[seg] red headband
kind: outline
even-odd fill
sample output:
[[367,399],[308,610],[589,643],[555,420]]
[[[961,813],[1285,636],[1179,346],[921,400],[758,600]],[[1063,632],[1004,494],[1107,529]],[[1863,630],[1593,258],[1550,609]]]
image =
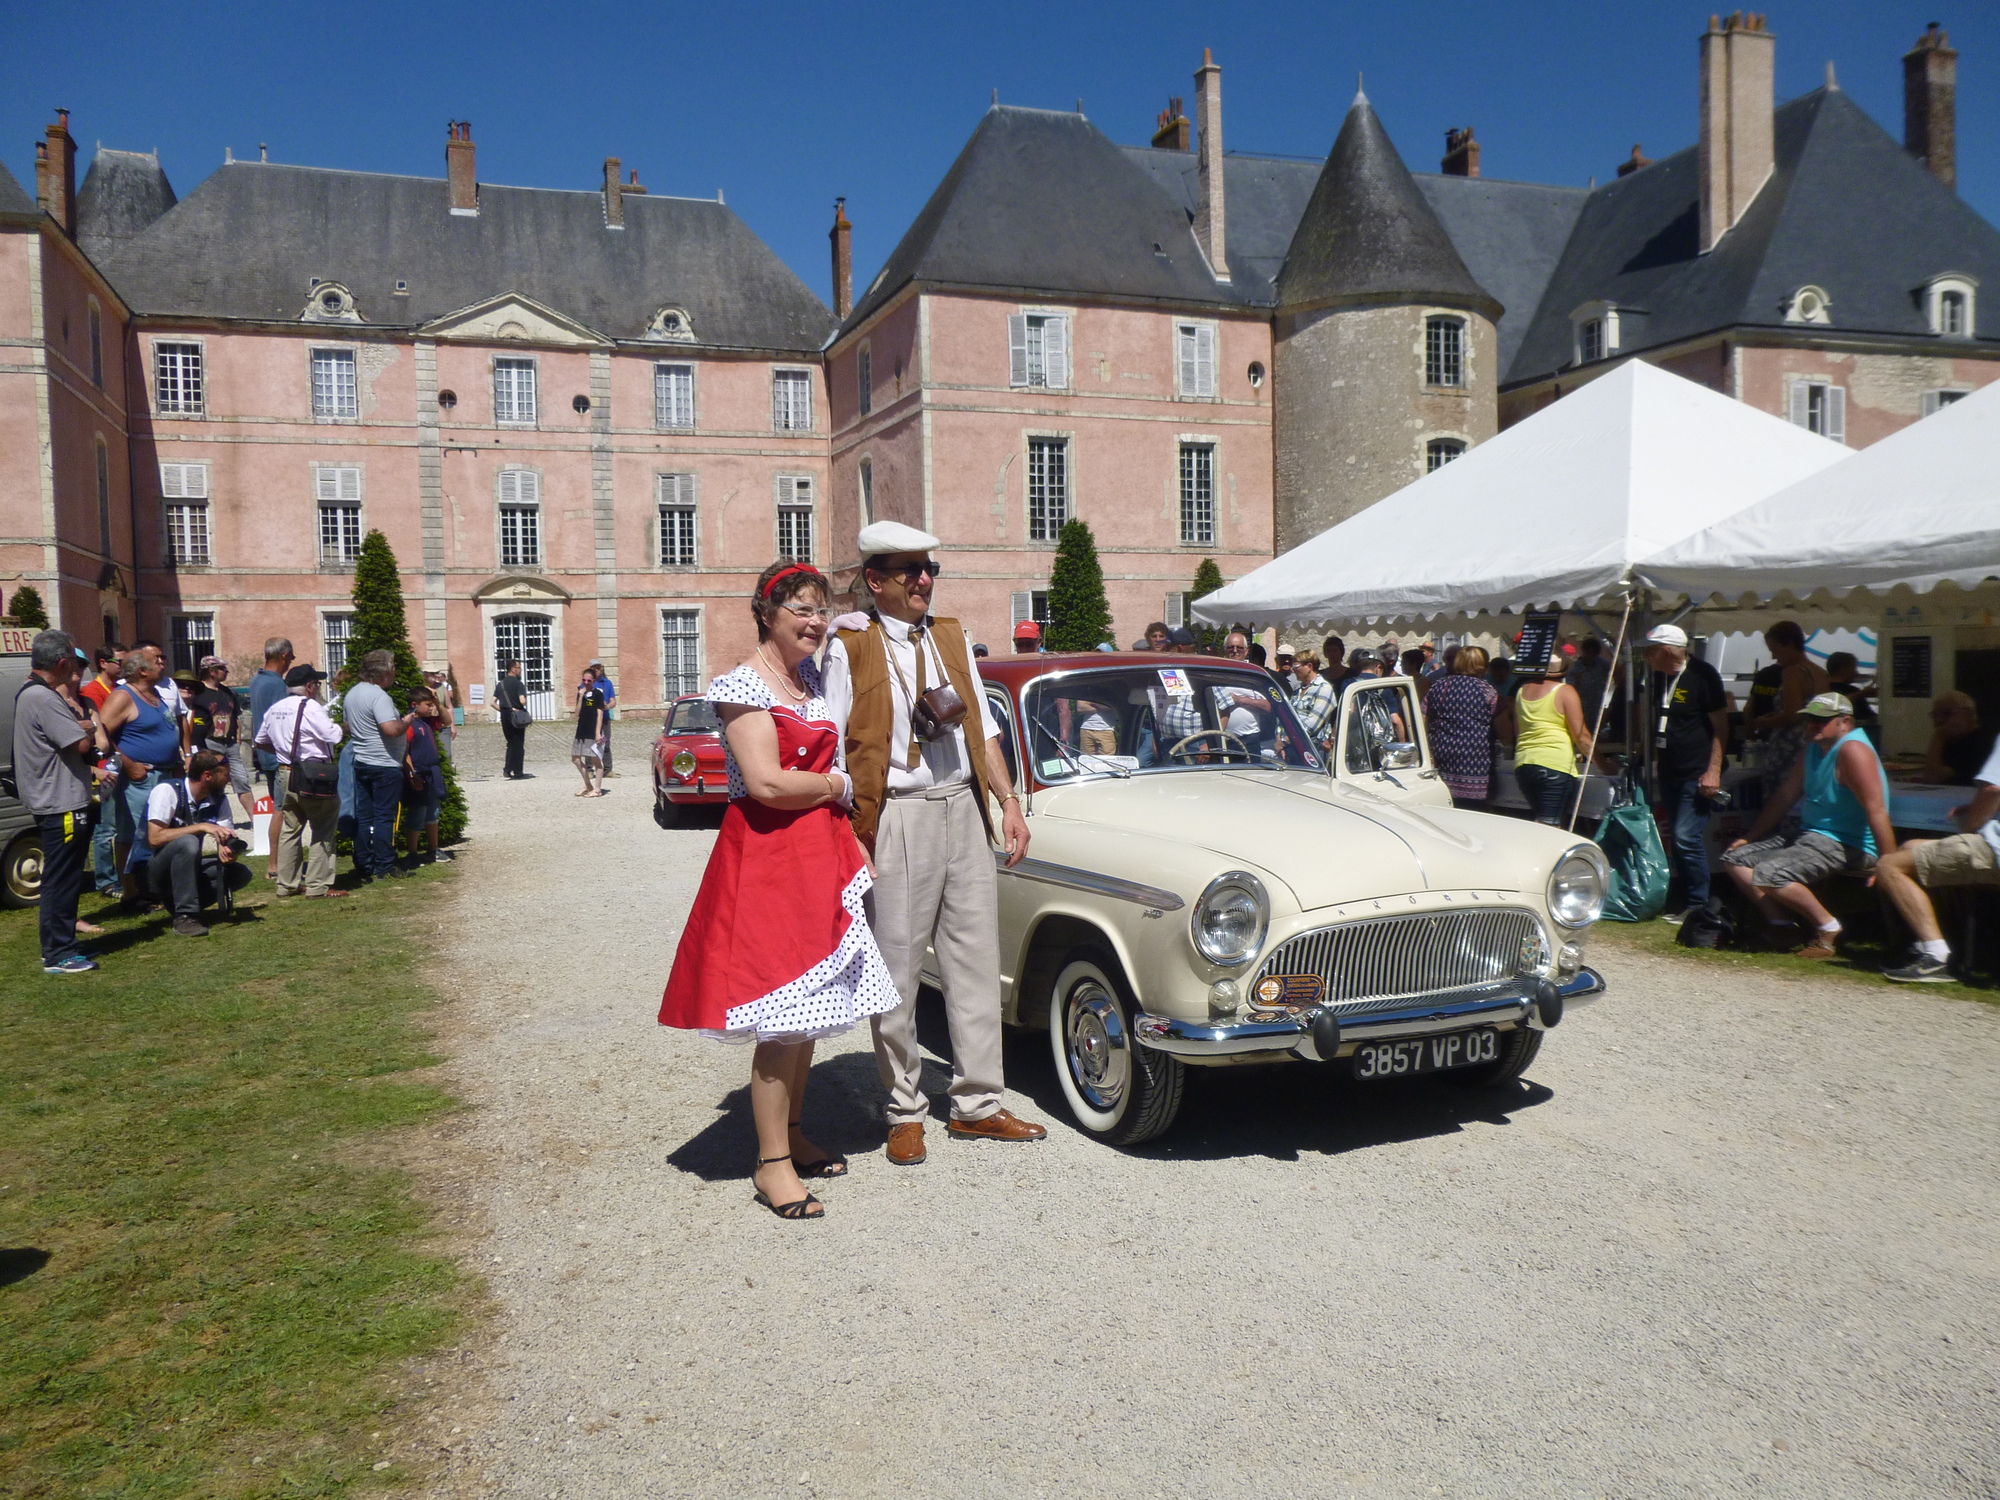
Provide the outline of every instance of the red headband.
[[762,597],[769,599],[772,595],[778,582],[789,575],[799,573],[817,574],[817,570],[805,565],[794,565],[782,569],[773,575],[764,586]]

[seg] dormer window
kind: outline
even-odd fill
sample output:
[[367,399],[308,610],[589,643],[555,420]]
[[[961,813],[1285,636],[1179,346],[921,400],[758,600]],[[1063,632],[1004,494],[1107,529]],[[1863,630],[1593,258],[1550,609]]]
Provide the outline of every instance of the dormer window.
[[1618,307],[1608,302],[1596,301],[1580,306],[1571,315],[1574,338],[1573,358],[1576,364],[1580,365],[1598,362],[1616,353],[1619,347]]
[[1786,301],[1784,315],[1786,323],[1830,324],[1830,299],[1823,289],[1815,285],[1805,285],[1794,291]]
[[321,322],[335,321],[357,323],[361,320],[349,290],[336,282],[320,281],[313,287],[308,302],[301,315],[301,320]]
[[1976,334],[1976,280],[1956,273],[1933,277],[1920,291],[1930,331],[1942,338],[1969,339]]
[[685,308],[670,306],[658,310],[650,323],[647,336],[653,339],[672,341],[691,342],[695,339],[690,318]]

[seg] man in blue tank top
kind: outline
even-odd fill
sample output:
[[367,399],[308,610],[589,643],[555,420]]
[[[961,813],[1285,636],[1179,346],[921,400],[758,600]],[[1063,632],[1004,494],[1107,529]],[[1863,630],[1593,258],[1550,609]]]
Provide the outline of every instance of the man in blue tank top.
[[[1824,960],[1833,957],[1841,926],[1810,889],[1810,882],[1841,871],[1873,870],[1879,858],[1895,853],[1896,841],[1889,820],[1887,776],[1871,741],[1857,726],[1851,701],[1831,691],[1812,698],[1799,712],[1816,731],[1748,832],[1725,852],[1722,862],[1738,886],[1762,911],[1776,940],[1788,946],[1800,939],[1799,918],[1809,924],[1800,957]],[[1793,836],[1768,836],[1796,805],[1800,827]]]

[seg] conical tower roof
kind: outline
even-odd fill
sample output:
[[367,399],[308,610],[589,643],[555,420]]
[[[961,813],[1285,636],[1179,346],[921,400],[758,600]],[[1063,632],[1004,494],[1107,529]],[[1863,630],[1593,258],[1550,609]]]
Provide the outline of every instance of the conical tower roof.
[[1293,237],[1275,288],[1281,310],[1367,301],[1403,300],[1463,307],[1497,320],[1502,306],[1475,281],[1387,135],[1364,94],[1356,95]]

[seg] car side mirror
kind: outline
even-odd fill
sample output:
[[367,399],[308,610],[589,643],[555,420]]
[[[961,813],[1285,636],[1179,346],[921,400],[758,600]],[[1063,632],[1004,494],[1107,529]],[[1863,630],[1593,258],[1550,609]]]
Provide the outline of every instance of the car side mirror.
[[1390,742],[1382,747],[1378,769],[1384,771],[1415,770],[1421,767],[1421,753],[1418,746],[1411,742]]

